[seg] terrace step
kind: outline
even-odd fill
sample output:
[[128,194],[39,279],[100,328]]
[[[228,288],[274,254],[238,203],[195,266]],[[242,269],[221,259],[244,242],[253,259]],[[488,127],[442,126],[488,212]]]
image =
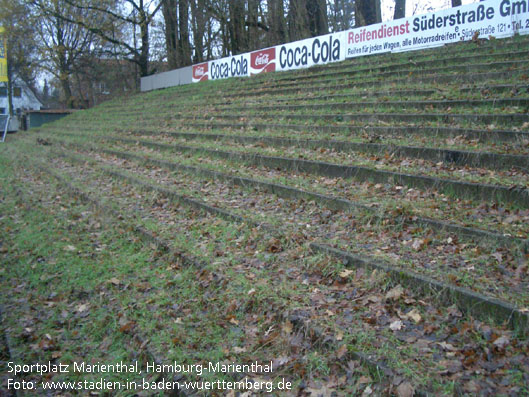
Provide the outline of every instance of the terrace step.
[[487,130],[445,127],[397,126],[349,126],[345,125],[341,126],[333,125],[322,126],[314,125],[305,125],[250,122],[239,123],[204,122],[200,123],[186,121],[186,126],[199,128],[204,130],[219,129],[246,129],[255,131],[264,130],[282,130],[288,132],[308,131],[326,133],[333,133],[337,135],[341,135],[345,133],[359,136],[363,133],[371,133],[377,135],[393,135],[402,136],[417,135],[437,137],[449,137],[463,136],[469,139],[479,139],[485,141],[510,141],[524,139],[529,139],[529,132],[518,131],[514,130],[501,130],[495,129]]
[[200,116],[181,114],[177,116],[182,120],[209,120],[214,119],[238,120],[247,118],[274,119],[309,121],[315,121],[319,120],[338,123],[350,122],[374,123],[379,122],[404,122],[408,123],[421,122],[439,122],[447,124],[459,123],[463,122],[476,124],[487,125],[493,124],[522,126],[525,123],[529,123],[529,114],[479,114],[425,113],[366,113],[306,114],[274,113],[264,112],[253,114],[231,114],[221,113],[204,116]]
[[474,200],[483,201],[506,202],[525,208],[529,208],[529,190],[525,188],[483,184],[446,179],[421,175],[416,175],[382,170],[361,166],[352,166],[300,159],[259,155],[254,153],[234,152],[172,144],[163,144],[145,140],[111,137],[104,137],[105,140],[139,145],[160,150],[168,151],[203,153],[219,158],[237,160],[257,165],[262,165],[273,168],[277,167],[289,170],[333,177],[352,178],[359,180],[368,180],[378,183],[393,183],[399,185],[405,185],[420,189],[436,189],[445,193]]
[[[312,250],[333,255],[343,260],[349,265],[381,270],[388,273],[397,282],[423,293],[428,294],[432,291],[437,294],[437,298],[449,304],[456,302],[461,309],[484,319],[493,318],[501,323],[506,322],[514,329],[525,332],[529,329],[529,316],[512,305],[497,299],[487,297],[464,288],[453,286],[413,272],[396,268],[394,265],[348,253],[318,242],[311,242],[310,246]],[[182,196],[174,191],[145,181],[134,176],[123,174],[117,170],[103,167],[103,171],[110,176],[125,180],[134,185],[138,185],[150,191],[160,193],[174,201],[218,216],[229,221],[251,224],[259,228],[263,226],[245,218],[234,214],[224,208],[214,207],[202,202]],[[66,155],[69,159],[82,164],[83,160]],[[271,226],[265,226],[276,234],[280,233]]]
[[218,91],[206,97],[215,98],[221,97],[226,99],[233,98],[250,97],[267,95],[290,94],[299,94],[316,90],[327,89],[332,89],[337,90],[341,89],[362,88],[371,89],[382,86],[391,85],[418,84],[469,84],[486,83],[492,81],[509,80],[513,79],[518,80],[515,84],[521,84],[529,73],[528,69],[520,69],[522,70],[499,72],[443,74],[433,73],[420,75],[412,74],[405,77],[393,78],[390,76],[386,78],[380,78],[369,80],[344,80],[324,81],[311,85],[303,84],[293,85],[289,87],[283,87],[263,88],[251,90],[244,89],[238,90],[230,90],[229,93]]
[[393,101],[389,100],[375,101],[334,102],[318,104],[282,105],[253,105],[239,106],[228,104],[221,107],[215,107],[215,111],[220,111],[226,109],[233,111],[255,110],[256,111],[277,111],[300,110],[314,110],[331,108],[336,109],[350,109],[367,108],[372,107],[378,109],[382,109],[387,107],[410,108],[416,108],[443,109],[454,107],[464,108],[471,107],[484,107],[497,108],[513,106],[518,107],[529,107],[529,98],[504,98],[502,99],[464,100],[425,100],[421,101],[411,100]]
[[448,163],[493,169],[507,169],[514,167],[529,170],[529,156],[466,151],[423,147],[400,146],[374,143],[356,143],[339,140],[316,140],[262,136],[227,135],[223,134],[205,133],[171,132],[140,130],[132,132],[137,135],[147,135],[155,137],[161,135],[190,140],[202,140],[225,141],[256,144],[263,143],[270,146],[277,147],[327,148],[337,151],[348,151],[369,153],[381,155],[387,154],[393,156],[419,158],[435,162],[442,161]]

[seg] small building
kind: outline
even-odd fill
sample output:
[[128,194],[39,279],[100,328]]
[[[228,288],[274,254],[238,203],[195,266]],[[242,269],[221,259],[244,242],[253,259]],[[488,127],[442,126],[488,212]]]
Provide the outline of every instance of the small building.
[[68,109],[53,109],[51,110],[35,110],[25,111],[21,119],[22,123],[21,125],[21,129],[25,130],[42,126],[44,124],[55,121],[64,117],[74,112],[76,110]]
[[[12,83],[12,89],[13,113],[20,116],[24,111],[33,110],[40,110],[43,105],[32,90],[25,82],[18,78]],[[0,88],[0,114],[8,114],[9,110],[9,102],[7,85],[5,82]]]

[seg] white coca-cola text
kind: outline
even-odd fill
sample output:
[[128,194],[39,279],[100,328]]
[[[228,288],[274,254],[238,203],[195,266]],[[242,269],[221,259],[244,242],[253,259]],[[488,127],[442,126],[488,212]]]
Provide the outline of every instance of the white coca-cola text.
[[265,53],[257,55],[255,63],[256,63],[256,67],[258,65],[264,65],[269,63],[269,54],[266,54]]

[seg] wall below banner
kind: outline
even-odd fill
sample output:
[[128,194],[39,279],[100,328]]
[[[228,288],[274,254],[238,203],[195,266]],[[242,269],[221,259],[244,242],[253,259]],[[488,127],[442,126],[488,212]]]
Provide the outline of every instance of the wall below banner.
[[141,91],[145,91],[185,84],[236,77],[247,77],[261,73],[299,69],[336,62],[355,57],[391,52],[410,51],[464,41],[472,40],[476,37],[487,39],[491,37],[499,38],[529,33],[529,0],[488,0],[427,14],[367,26],[298,41],[247,53],[215,60],[192,66],[141,78]]
[[181,85],[188,84],[192,84],[192,66],[182,68],[173,70],[141,78],[141,84],[140,88],[142,92],[147,91]]

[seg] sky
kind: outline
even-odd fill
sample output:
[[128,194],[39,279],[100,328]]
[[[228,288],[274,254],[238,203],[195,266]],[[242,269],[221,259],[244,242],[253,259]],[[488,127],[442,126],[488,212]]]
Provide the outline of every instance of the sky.
[[[409,17],[413,15],[417,15],[452,7],[451,6],[451,0],[406,0],[406,17]],[[382,18],[384,22],[394,19],[393,18],[394,0],[381,0],[382,8]],[[463,5],[477,2],[480,0],[462,0]]]

